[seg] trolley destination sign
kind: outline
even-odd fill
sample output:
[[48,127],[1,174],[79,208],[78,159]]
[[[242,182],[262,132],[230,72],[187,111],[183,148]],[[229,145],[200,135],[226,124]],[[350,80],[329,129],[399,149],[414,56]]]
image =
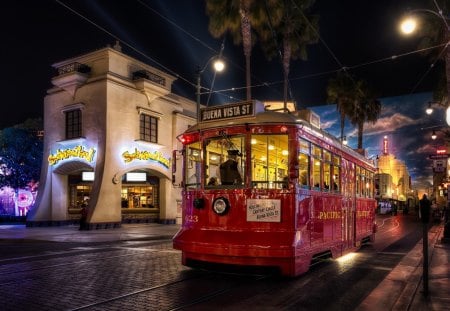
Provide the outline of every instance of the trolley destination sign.
[[201,117],[200,121],[203,122],[223,120],[227,119],[244,117],[253,116],[255,112],[254,106],[254,102],[249,102],[244,102],[208,108],[201,109]]

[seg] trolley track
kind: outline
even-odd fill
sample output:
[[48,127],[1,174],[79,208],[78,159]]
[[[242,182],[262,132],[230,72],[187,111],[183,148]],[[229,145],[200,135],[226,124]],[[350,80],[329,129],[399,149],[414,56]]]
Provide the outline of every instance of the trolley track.
[[[197,270],[193,276],[180,279],[135,291],[93,303],[85,305],[72,309],[70,311],[85,310],[113,310],[118,309],[120,305],[124,304],[129,305],[131,299],[139,301],[146,300],[151,305],[151,309],[173,311],[192,307],[218,297],[241,287],[263,280],[270,278],[272,276],[240,274],[231,274]],[[176,298],[168,303],[160,303],[158,299],[152,299],[152,297],[157,297],[161,296],[163,292],[171,292],[171,291],[179,293],[181,297]],[[192,291],[188,296],[181,295],[182,289],[193,288],[199,288],[197,295],[193,295]]]
[[[105,259],[100,258],[96,255],[102,254],[118,252],[125,250],[131,250],[132,253],[115,255],[108,254],[106,258],[110,259],[133,256],[137,255],[132,251],[139,251],[141,247],[145,245],[150,246],[165,244],[169,245],[169,241],[164,239],[164,242],[156,244],[154,242],[150,243],[140,243],[139,245],[129,246],[111,245],[95,246],[75,247],[69,250],[53,252],[46,252],[40,255],[17,257],[4,259],[0,259],[0,275],[6,275],[16,273],[23,273],[40,270],[50,270],[59,267],[68,266],[72,266],[75,264],[82,264],[92,262],[101,261]],[[52,264],[51,261],[62,261],[67,257],[76,257],[74,256],[83,257],[92,257],[92,258]],[[20,267],[21,264],[28,264],[25,268],[12,270],[8,267],[12,264]],[[158,252],[164,252],[164,250],[153,248],[146,248],[145,251]],[[40,262],[46,262],[46,265],[39,265]],[[35,263],[36,267],[28,265]],[[172,249],[170,252],[174,252]]]

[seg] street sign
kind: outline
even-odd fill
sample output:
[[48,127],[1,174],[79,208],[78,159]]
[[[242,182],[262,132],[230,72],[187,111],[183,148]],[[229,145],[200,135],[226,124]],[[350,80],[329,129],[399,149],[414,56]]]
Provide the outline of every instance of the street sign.
[[450,154],[432,154],[434,155],[429,155],[429,159],[447,159],[450,155]]

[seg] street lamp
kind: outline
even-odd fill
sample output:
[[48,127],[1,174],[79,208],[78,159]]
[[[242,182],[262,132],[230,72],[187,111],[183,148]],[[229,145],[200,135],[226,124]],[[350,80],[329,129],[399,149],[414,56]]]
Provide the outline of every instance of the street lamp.
[[225,68],[225,64],[221,59],[221,58],[217,56],[212,56],[207,62],[202,69],[199,65],[196,72],[197,76],[196,94],[197,96],[197,122],[199,123],[201,118],[200,117],[200,107],[201,87],[201,76],[202,74],[211,62],[213,61],[213,67],[215,71],[216,72],[220,72],[224,70]]
[[431,138],[433,139],[431,140],[436,140],[437,136],[436,132],[435,131],[434,129],[432,132]]
[[[407,35],[414,33],[417,27],[416,13],[429,13],[437,17],[441,21],[443,22],[445,37],[444,39],[446,44],[445,47],[446,51],[445,60],[446,67],[447,85],[447,101],[450,94],[450,77],[448,76],[450,72],[450,49],[449,45],[450,33],[450,28],[448,22],[449,18],[444,15],[442,10],[441,10],[436,2],[434,2],[436,6],[437,12],[429,9],[419,9],[411,10],[406,18],[400,23],[400,28],[403,33]],[[446,109],[446,121],[449,126],[450,124],[450,107],[447,102],[446,104],[442,104]],[[433,110],[429,102],[429,106],[426,110],[427,114],[431,114]]]
[[425,111],[426,111],[427,116],[428,115],[431,115],[433,112],[432,103],[430,102],[429,101],[428,106]]

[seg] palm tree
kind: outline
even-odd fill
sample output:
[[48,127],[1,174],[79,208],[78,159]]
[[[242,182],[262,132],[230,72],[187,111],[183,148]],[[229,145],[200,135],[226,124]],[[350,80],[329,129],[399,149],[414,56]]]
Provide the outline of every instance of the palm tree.
[[362,81],[358,81],[355,85],[357,91],[357,95],[354,102],[354,107],[353,112],[350,116],[350,120],[352,124],[357,126],[358,134],[358,150],[363,150],[363,137],[364,125],[366,122],[370,122],[375,123],[377,120],[381,112],[381,102],[377,98],[372,90],[368,86],[366,82]]
[[250,20],[250,10],[254,0],[206,0],[206,12],[209,17],[209,31],[216,39],[224,35],[228,32],[232,36],[234,44],[243,44],[246,67],[246,90],[247,100],[251,100],[251,90],[250,61],[252,49],[252,34]]
[[251,55],[254,42],[252,31],[252,27],[258,27],[266,21],[265,6],[270,8],[276,6],[280,0],[268,0],[264,1],[252,0],[206,0],[206,12],[209,17],[209,30],[213,37],[218,38],[228,33],[231,35],[235,44],[242,44],[245,58],[246,70],[246,96],[247,100],[251,100]]
[[[266,8],[267,16],[267,23],[262,24],[256,30],[262,43],[262,47],[266,55],[269,60],[279,55],[283,66],[284,90],[284,108],[286,109],[288,94],[288,80],[290,69],[290,61],[298,59],[307,60],[307,45],[317,43],[319,38],[318,33],[318,16],[306,16],[308,9],[314,4],[315,0],[293,0],[289,1],[279,1],[277,6]],[[282,53],[279,47],[278,41],[282,41]]]
[[340,116],[340,138],[342,142],[344,136],[345,118],[353,115],[354,104],[356,96],[355,84],[353,79],[347,72],[343,71],[339,71],[335,78],[330,79],[327,88],[327,102],[336,104],[336,108]]

